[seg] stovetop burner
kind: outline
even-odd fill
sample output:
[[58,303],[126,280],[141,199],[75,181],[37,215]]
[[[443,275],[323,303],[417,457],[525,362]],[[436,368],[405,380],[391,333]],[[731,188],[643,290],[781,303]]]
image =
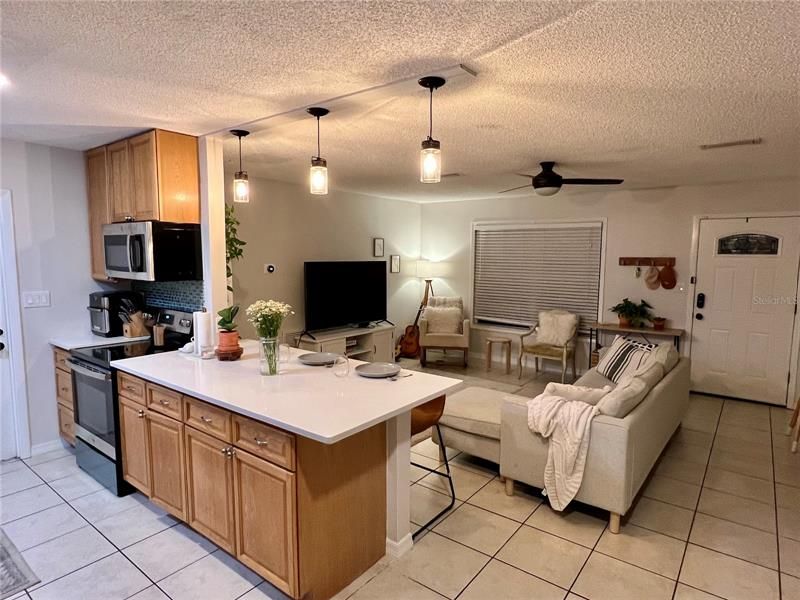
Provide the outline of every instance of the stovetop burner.
[[110,368],[110,363],[116,360],[177,350],[189,341],[189,337],[181,335],[180,337],[167,335],[163,346],[154,346],[151,340],[133,342],[109,346],[83,348],[72,350],[71,355],[78,359],[106,368]]

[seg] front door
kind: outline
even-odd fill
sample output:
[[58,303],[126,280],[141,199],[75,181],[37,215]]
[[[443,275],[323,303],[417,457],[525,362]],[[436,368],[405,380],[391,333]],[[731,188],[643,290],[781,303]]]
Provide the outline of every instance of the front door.
[[701,219],[692,328],[692,344],[691,349],[693,390],[702,392],[786,406],[800,257],[800,217],[776,217],[770,218]]

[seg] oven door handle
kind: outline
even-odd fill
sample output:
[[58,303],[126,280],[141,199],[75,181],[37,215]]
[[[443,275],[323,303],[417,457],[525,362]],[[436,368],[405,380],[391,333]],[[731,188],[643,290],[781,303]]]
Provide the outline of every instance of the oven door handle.
[[67,361],[70,365],[72,370],[80,374],[88,377],[94,379],[102,381],[108,381],[110,378],[110,374],[107,374],[94,371],[82,366],[78,363],[71,359],[67,359]]

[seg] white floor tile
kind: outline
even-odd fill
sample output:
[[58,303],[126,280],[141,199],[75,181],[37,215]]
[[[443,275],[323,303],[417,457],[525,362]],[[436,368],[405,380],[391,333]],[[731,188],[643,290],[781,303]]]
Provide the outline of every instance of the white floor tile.
[[151,582],[133,565],[120,553],[115,553],[36,590],[31,592],[32,600],[87,600],[91,599],[114,600],[123,600],[150,586]]
[[86,526],[44,543],[23,552],[22,556],[40,579],[41,583],[35,587],[41,587],[54,580],[86,566],[104,557],[116,553],[116,548],[111,544],[91,526]]
[[123,497],[119,497],[104,488],[100,490],[71,500],[70,504],[83,516],[91,523],[95,523],[109,517],[129,509],[134,508],[148,501],[145,497],[140,494],[136,493]]
[[508,496],[505,491],[505,484],[498,479],[493,479],[469,499],[469,504],[480,507],[519,522],[524,522],[542,502],[541,498],[528,494],[517,485],[514,496]]
[[577,595],[594,600],[670,600],[673,592],[674,582],[664,577],[611,557],[595,552],[590,557],[572,589]]
[[606,526],[606,521],[573,509],[569,507],[563,511],[559,512],[552,509],[546,504],[542,504],[525,523],[528,525],[587,547],[592,548],[600,537]]
[[256,574],[224,552],[220,550],[207,556],[162,580],[159,585],[172,600],[195,600],[199,598],[212,598],[216,600],[233,600],[244,594],[261,582],[261,578]]
[[597,551],[671,579],[677,579],[686,544],[686,542],[646,529],[627,523],[618,534],[612,534],[609,530],[605,531],[596,548]]
[[291,598],[276,588],[268,582],[266,580],[242,596],[239,597],[238,600],[291,600]]
[[31,469],[39,475],[43,479],[48,482],[59,479],[82,472],[76,461],[74,456],[70,455],[64,457],[35,465],[31,465]]
[[4,530],[20,552],[85,526],[86,522],[76,511],[66,504],[62,504],[2,525]]
[[155,585],[151,585],[150,587],[144,589],[133,596],[131,596],[129,600],[169,600],[168,596]]
[[26,466],[0,475],[0,496],[4,497],[42,484],[42,479],[29,469]]
[[68,501],[104,489],[102,485],[85,472],[81,471],[65,477],[49,482],[49,485],[60,495]]
[[111,516],[94,524],[97,529],[119,548],[125,548],[148,537],[175,525],[177,521],[150,503],[146,505],[142,504]]
[[21,459],[12,459],[4,460],[0,461],[0,475],[23,469],[27,468],[25,464]]
[[764,567],[691,544],[689,544],[686,553],[680,575],[678,580],[688,585],[730,600],[778,600],[778,573]]
[[492,560],[469,585],[459,597],[459,600],[484,600],[502,597],[509,599],[562,600],[564,596],[565,590],[497,560]]
[[5,523],[40,511],[57,505],[64,502],[49,486],[43,484],[6,496],[4,496],[0,502],[0,523]]
[[69,447],[64,447],[34,456],[28,459],[25,459],[25,463],[30,466],[38,465],[47,462],[67,456],[74,456],[75,452],[73,448]]
[[439,534],[486,554],[494,555],[521,525],[517,522],[468,504],[463,504],[433,529]]
[[148,577],[157,582],[211,553],[218,549],[216,545],[184,525],[180,524],[143,540],[125,549],[124,552]]

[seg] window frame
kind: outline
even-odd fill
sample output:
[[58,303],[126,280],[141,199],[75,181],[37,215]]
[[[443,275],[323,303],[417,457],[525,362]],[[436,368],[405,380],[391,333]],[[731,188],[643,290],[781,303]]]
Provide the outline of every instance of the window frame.
[[[474,314],[475,272],[475,233],[477,229],[508,230],[527,228],[533,229],[540,228],[556,229],[560,227],[565,228],[572,227],[576,225],[601,225],[601,238],[597,312],[597,322],[601,321],[604,303],[608,225],[606,217],[588,217],[584,218],[554,219],[479,220],[472,221],[470,230],[469,259],[469,306],[471,326],[477,329],[495,330],[509,332],[526,332],[530,327],[509,324],[478,322]],[[588,335],[579,330],[579,336]],[[588,323],[586,327],[580,329],[588,329]]]

